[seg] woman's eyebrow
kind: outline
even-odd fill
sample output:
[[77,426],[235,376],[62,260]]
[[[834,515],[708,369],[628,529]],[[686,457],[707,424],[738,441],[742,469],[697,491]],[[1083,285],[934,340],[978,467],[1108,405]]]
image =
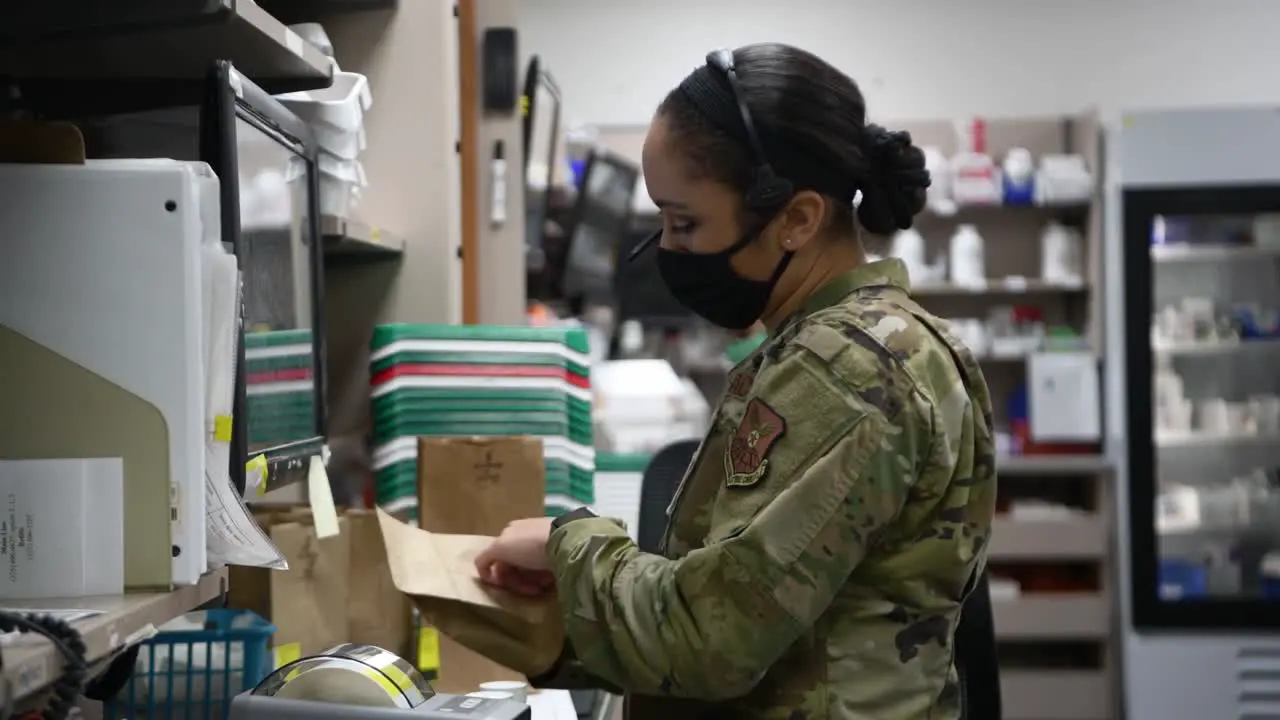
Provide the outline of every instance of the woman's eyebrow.
[[688,206],[686,204],[670,200],[654,198],[653,201],[656,206],[661,209],[677,209],[688,210]]

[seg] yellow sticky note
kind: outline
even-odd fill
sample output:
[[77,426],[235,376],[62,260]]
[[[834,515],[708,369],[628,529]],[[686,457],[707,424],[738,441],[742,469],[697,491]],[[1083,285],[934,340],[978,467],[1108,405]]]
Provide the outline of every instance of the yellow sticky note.
[[420,671],[433,673],[438,672],[440,664],[439,637],[436,629],[432,627],[421,627],[418,632],[417,655],[417,666]]
[[246,494],[255,494],[262,497],[268,490],[268,466],[264,455],[257,455],[246,463]]
[[290,643],[274,647],[273,649],[275,668],[279,668],[296,661],[301,658],[301,643]]
[[369,232],[369,238],[370,242],[376,244],[380,244],[382,241],[380,229],[376,227],[370,227]]
[[233,422],[231,416],[216,416],[214,420],[214,439],[218,442],[229,443],[232,437]]
[[310,463],[308,477],[308,492],[314,526],[317,538],[324,538],[336,536],[340,533],[338,514],[324,463],[320,456],[312,456]]

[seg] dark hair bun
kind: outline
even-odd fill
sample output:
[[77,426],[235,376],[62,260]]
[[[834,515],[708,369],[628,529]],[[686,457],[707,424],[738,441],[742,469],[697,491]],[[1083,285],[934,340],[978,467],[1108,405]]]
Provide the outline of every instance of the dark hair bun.
[[873,123],[865,126],[862,146],[870,167],[869,175],[861,188],[862,197],[857,214],[860,224],[871,233],[883,235],[910,228],[916,215],[923,209],[930,180],[923,152],[913,144],[909,133],[902,131],[893,132]]

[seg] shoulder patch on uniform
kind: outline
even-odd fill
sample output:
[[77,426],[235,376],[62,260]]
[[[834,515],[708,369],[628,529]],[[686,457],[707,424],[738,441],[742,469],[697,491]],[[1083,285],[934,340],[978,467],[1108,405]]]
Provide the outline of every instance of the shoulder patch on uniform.
[[775,443],[785,435],[787,427],[786,420],[761,399],[755,398],[747,403],[741,420],[726,449],[725,455],[726,475],[726,485],[730,487],[747,487],[754,486],[763,479],[768,468],[768,455]]

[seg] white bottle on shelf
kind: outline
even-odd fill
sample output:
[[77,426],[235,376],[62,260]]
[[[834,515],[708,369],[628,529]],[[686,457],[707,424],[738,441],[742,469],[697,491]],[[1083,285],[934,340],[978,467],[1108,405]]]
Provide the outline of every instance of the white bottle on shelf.
[[950,216],[956,212],[956,204],[952,197],[952,173],[949,161],[941,149],[934,146],[928,146],[921,149],[925,158],[926,169],[930,176],[931,182],[927,192],[926,204],[929,211],[940,216]]
[[908,272],[908,277],[915,283],[919,283],[924,280],[928,274],[928,269],[925,238],[915,229],[901,230],[894,236],[891,247],[892,255],[902,261]]
[[967,128],[964,150],[950,160],[952,197],[957,205],[999,205],[1002,201],[1002,187],[999,170],[986,149],[986,123],[980,119],[973,119]]
[[1035,164],[1031,153],[1027,148],[1011,148],[1006,154],[1003,164],[1003,185],[1002,192],[1004,204],[1024,206],[1033,204],[1034,198],[1034,192]]
[[1050,221],[1043,230],[1040,237],[1041,253],[1041,279],[1047,282],[1062,285],[1079,285],[1082,281],[1082,239],[1079,233],[1073,229],[1055,221]]
[[950,258],[950,281],[957,285],[969,287],[983,287],[986,283],[984,241],[974,225],[965,223],[959,225],[950,240],[949,254]]

